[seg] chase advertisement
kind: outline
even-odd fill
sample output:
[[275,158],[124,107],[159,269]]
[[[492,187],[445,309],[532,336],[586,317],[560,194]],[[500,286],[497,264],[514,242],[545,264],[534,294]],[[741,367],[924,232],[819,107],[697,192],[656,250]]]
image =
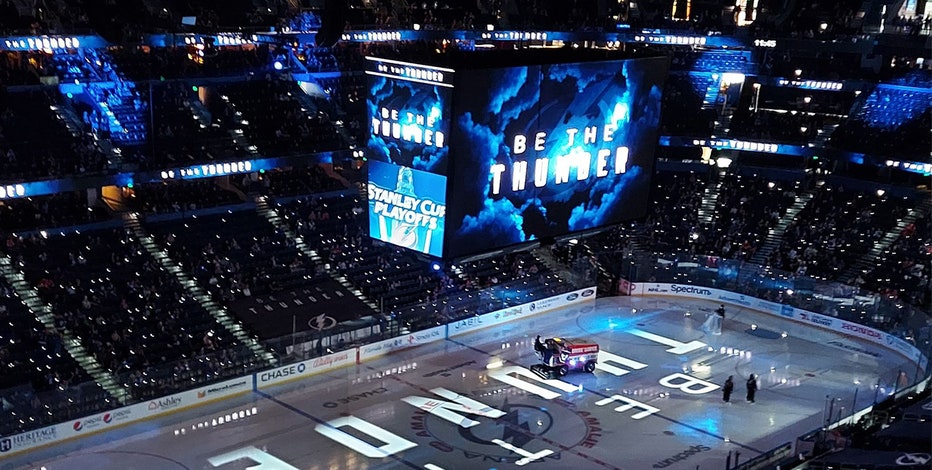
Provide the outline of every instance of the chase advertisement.
[[393,163],[414,169],[446,175],[449,153],[449,118],[448,113],[452,92],[453,71],[449,69],[412,64],[384,59],[368,58],[367,67],[369,90],[367,101],[369,135],[367,158]]
[[632,60],[526,66],[472,71],[460,73],[457,80],[455,112],[451,126],[455,144],[450,192],[458,196],[450,209],[447,256],[456,257],[616,223],[645,215],[660,116],[662,85],[670,68],[666,57]]
[[368,180],[369,228],[370,236],[382,241],[437,257],[442,255],[446,201],[446,177],[393,164],[370,160],[368,164]]

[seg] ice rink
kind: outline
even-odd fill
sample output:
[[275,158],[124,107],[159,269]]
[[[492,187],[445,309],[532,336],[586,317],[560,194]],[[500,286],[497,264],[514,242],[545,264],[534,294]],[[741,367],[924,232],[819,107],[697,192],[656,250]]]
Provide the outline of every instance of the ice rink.
[[[894,389],[901,370],[911,367],[905,358],[878,346],[746,309],[729,306],[721,335],[707,334],[700,326],[718,305],[712,302],[664,297],[616,297],[549,312],[425,345],[278,387],[249,392],[232,399],[0,460],[0,469],[232,470],[335,469],[501,469],[522,467],[554,469],[722,469],[730,452],[743,462],[820,426],[829,417],[846,416],[853,407],[863,408]],[[602,347],[601,365],[594,373],[572,372],[561,380],[536,381],[526,368],[537,361],[532,344],[537,335],[591,338]],[[745,402],[745,381],[751,373],[761,375],[755,404]],[[732,374],[736,385],[731,404],[722,403],[721,385]]]

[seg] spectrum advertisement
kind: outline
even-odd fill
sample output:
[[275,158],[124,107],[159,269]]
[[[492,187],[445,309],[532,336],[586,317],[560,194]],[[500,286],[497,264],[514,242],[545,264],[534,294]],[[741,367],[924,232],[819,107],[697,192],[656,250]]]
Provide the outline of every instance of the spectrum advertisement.
[[369,160],[368,165],[368,179],[369,231],[371,237],[395,245],[438,257],[442,254],[446,207],[446,177],[428,172],[374,160]]
[[670,69],[666,57],[612,61],[524,66],[458,72],[451,133],[454,144],[449,192],[458,196],[450,208],[446,243],[448,257],[462,256],[612,224],[645,215],[660,116],[662,85]]
[[392,163],[410,168],[446,175],[449,152],[449,106],[452,94],[453,70],[443,68],[368,57],[366,73],[368,77],[369,91],[367,101],[369,136],[366,153],[368,158]]

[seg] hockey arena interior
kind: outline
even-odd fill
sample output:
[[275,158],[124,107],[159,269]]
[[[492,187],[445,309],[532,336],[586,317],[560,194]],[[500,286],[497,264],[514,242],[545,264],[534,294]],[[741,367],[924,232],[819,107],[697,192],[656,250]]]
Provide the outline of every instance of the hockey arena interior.
[[932,469],[932,284],[932,1],[626,0],[202,0],[0,0],[0,445],[0,470],[117,469],[597,469]]

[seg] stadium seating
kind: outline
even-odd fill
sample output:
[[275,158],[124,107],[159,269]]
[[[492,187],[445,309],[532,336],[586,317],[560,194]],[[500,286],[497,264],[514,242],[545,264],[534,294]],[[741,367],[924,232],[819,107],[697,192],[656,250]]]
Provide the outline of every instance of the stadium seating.
[[0,182],[13,182],[69,176],[77,176],[102,172],[108,160],[91,137],[73,125],[69,127],[64,118],[61,109],[64,105],[56,94],[47,90],[37,90],[5,93],[0,89]]
[[898,218],[905,216],[912,203],[909,199],[901,199],[846,189],[842,186],[825,184],[787,228],[783,236],[783,243],[771,256],[768,264],[787,271],[822,279],[835,279],[859,257],[868,251],[894,225]]
[[165,368],[175,364],[205,363],[203,356],[236,346],[235,341],[214,318],[192,299],[179,282],[152,259],[135,238],[118,229],[14,238],[7,242],[6,252],[17,259],[27,281],[35,287],[41,299],[52,307],[58,331],[64,331],[80,344],[105,370],[119,377],[136,398],[158,397],[182,384],[206,383],[241,373],[244,367],[258,365],[249,357],[240,357],[236,368],[202,367],[183,375],[166,372]]
[[276,78],[219,85],[210,91],[225,102],[236,115],[242,118],[238,124],[251,143],[257,146],[260,152],[275,154],[309,153],[330,150],[335,150],[341,146],[341,139],[334,126],[324,114],[320,113],[295,82]]
[[192,213],[200,209],[235,204],[244,202],[241,195],[229,189],[221,188],[216,181],[208,179],[188,181],[166,181],[162,183],[143,184],[135,186],[125,200],[128,208],[146,214]]
[[238,211],[230,213],[226,212],[218,215],[189,217],[147,225],[171,257],[179,261],[194,278],[217,299],[229,302],[246,296],[261,295],[291,287],[300,283],[305,276],[313,275],[313,267],[296,248],[293,242],[277,231],[254,211]]
[[0,378],[0,434],[7,435],[89,414],[112,405],[112,400],[104,390],[92,382],[87,374],[64,349],[62,336],[58,331],[46,328],[40,324],[7,283],[0,279],[0,360],[5,366]]
[[143,151],[151,150],[144,166],[154,168],[167,168],[216,161],[228,161],[243,158],[250,153],[235,141],[231,124],[220,117],[211,115],[201,103],[197,94],[198,87],[193,87],[184,82],[172,82],[167,84],[154,86],[151,92],[153,98],[154,128],[154,141],[149,149]]
[[684,174],[665,172],[655,175],[652,191],[651,203],[645,223],[648,248],[663,251],[672,251],[689,246],[693,235],[699,227],[698,211],[707,181],[707,176],[691,172]]
[[110,214],[105,209],[98,205],[89,207],[86,193],[77,192],[64,192],[51,195],[5,201],[0,207],[0,233],[7,235],[11,233],[72,226],[99,222],[110,218]]
[[909,304],[919,306],[932,306],[932,289],[930,285],[932,278],[932,239],[930,235],[929,214],[924,214],[903,228],[892,245],[883,251],[878,261],[859,276],[858,284],[867,291],[874,292],[904,301]]
[[[66,179],[56,195],[0,199],[0,229],[6,253],[53,312],[57,328],[46,328],[0,278],[0,436],[8,435],[254,371],[269,365],[227,331],[211,308],[228,309],[249,332],[282,357],[296,358],[295,329],[307,330],[307,316],[330,315],[343,326],[366,322],[376,337],[415,330],[568,291],[598,272],[603,292],[616,292],[621,278],[637,281],[704,282],[885,329],[928,349],[927,311],[932,302],[928,209],[912,217],[928,194],[903,198],[829,181],[814,188],[808,184],[831,172],[853,172],[855,159],[838,158],[830,170],[794,156],[714,150],[712,154],[736,159],[729,170],[690,164],[695,172],[658,170],[646,218],[589,237],[483,259],[434,266],[427,258],[368,238],[363,160],[317,164],[327,158],[300,160],[307,153],[362,149],[368,135],[364,57],[374,55],[414,62],[451,49],[477,47],[466,40],[349,42],[322,48],[298,32],[322,28],[322,12],[292,9],[298,2],[204,0],[199,2],[40,2],[42,14],[27,2],[0,0],[0,34],[81,34],[88,25],[112,45],[105,49],[0,51],[0,184]],[[898,65],[868,68],[861,35],[879,23],[877,2],[796,2],[784,9],[760,8],[757,21],[734,39],[774,38],[781,47],[736,49],[633,43],[624,46],[668,54],[672,69],[663,91],[661,135],[691,139],[727,138],[831,147],[881,161],[903,159],[930,162],[930,74],[912,57],[897,57]],[[518,1],[498,9],[498,2],[353,2],[346,12],[349,29],[504,30],[595,32],[714,36],[735,28],[726,8],[692,2],[690,17],[672,17],[669,2],[646,0],[630,11],[618,4]],[[286,160],[288,167],[193,181],[159,180],[159,170],[223,161],[262,158]],[[128,395],[116,396],[98,384],[61,346],[70,338],[94,358]],[[865,92],[819,91],[772,84],[778,79],[867,79]],[[756,98],[746,82],[739,100],[725,104],[719,90],[722,73],[743,73],[764,84]],[[235,47],[214,43],[213,33],[227,26],[267,35],[260,41]],[[708,160],[709,147],[658,148],[660,160]],[[928,19],[896,18],[886,33],[913,35],[929,26]],[[174,275],[144,248],[145,232],[153,233],[157,249],[183,268]],[[140,44],[167,32],[197,39],[183,48]],[[793,178],[771,178],[748,166],[750,160],[793,169]],[[855,48],[857,53],[794,49],[795,40]],[[140,212],[142,232],[127,231],[113,212]],[[117,173],[143,171],[149,179],[115,183]],[[888,171],[866,176],[885,185],[899,181]],[[100,187],[118,185],[121,198],[107,200]],[[178,25],[180,17],[197,17],[194,27]],[[192,289],[206,291],[206,301],[193,298]],[[309,348],[302,357],[322,354],[322,349]],[[814,196],[804,208],[798,195]],[[566,48],[586,45],[564,40]],[[276,36],[289,40],[269,46]]]
[[929,150],[932,146],[932,138],[927,130],[932,126],[932,92],[926,88],[914,88],[892,87],[880,85],[871,92],[855,112],[831,135],[831,144],[849,151],[874,154],[894,159],[913,158],[923,162],[932,162],[932,155]]
[[723,179],[715,205],[715,212],[712,218],[712,223],[700,232],[697,252],[727,258],[749,261],[766,237],[769,230],[773,228],[795,201],[796,194],[802,188],[799,181],[779,181],[754,174],[748,175],[728,173]]

